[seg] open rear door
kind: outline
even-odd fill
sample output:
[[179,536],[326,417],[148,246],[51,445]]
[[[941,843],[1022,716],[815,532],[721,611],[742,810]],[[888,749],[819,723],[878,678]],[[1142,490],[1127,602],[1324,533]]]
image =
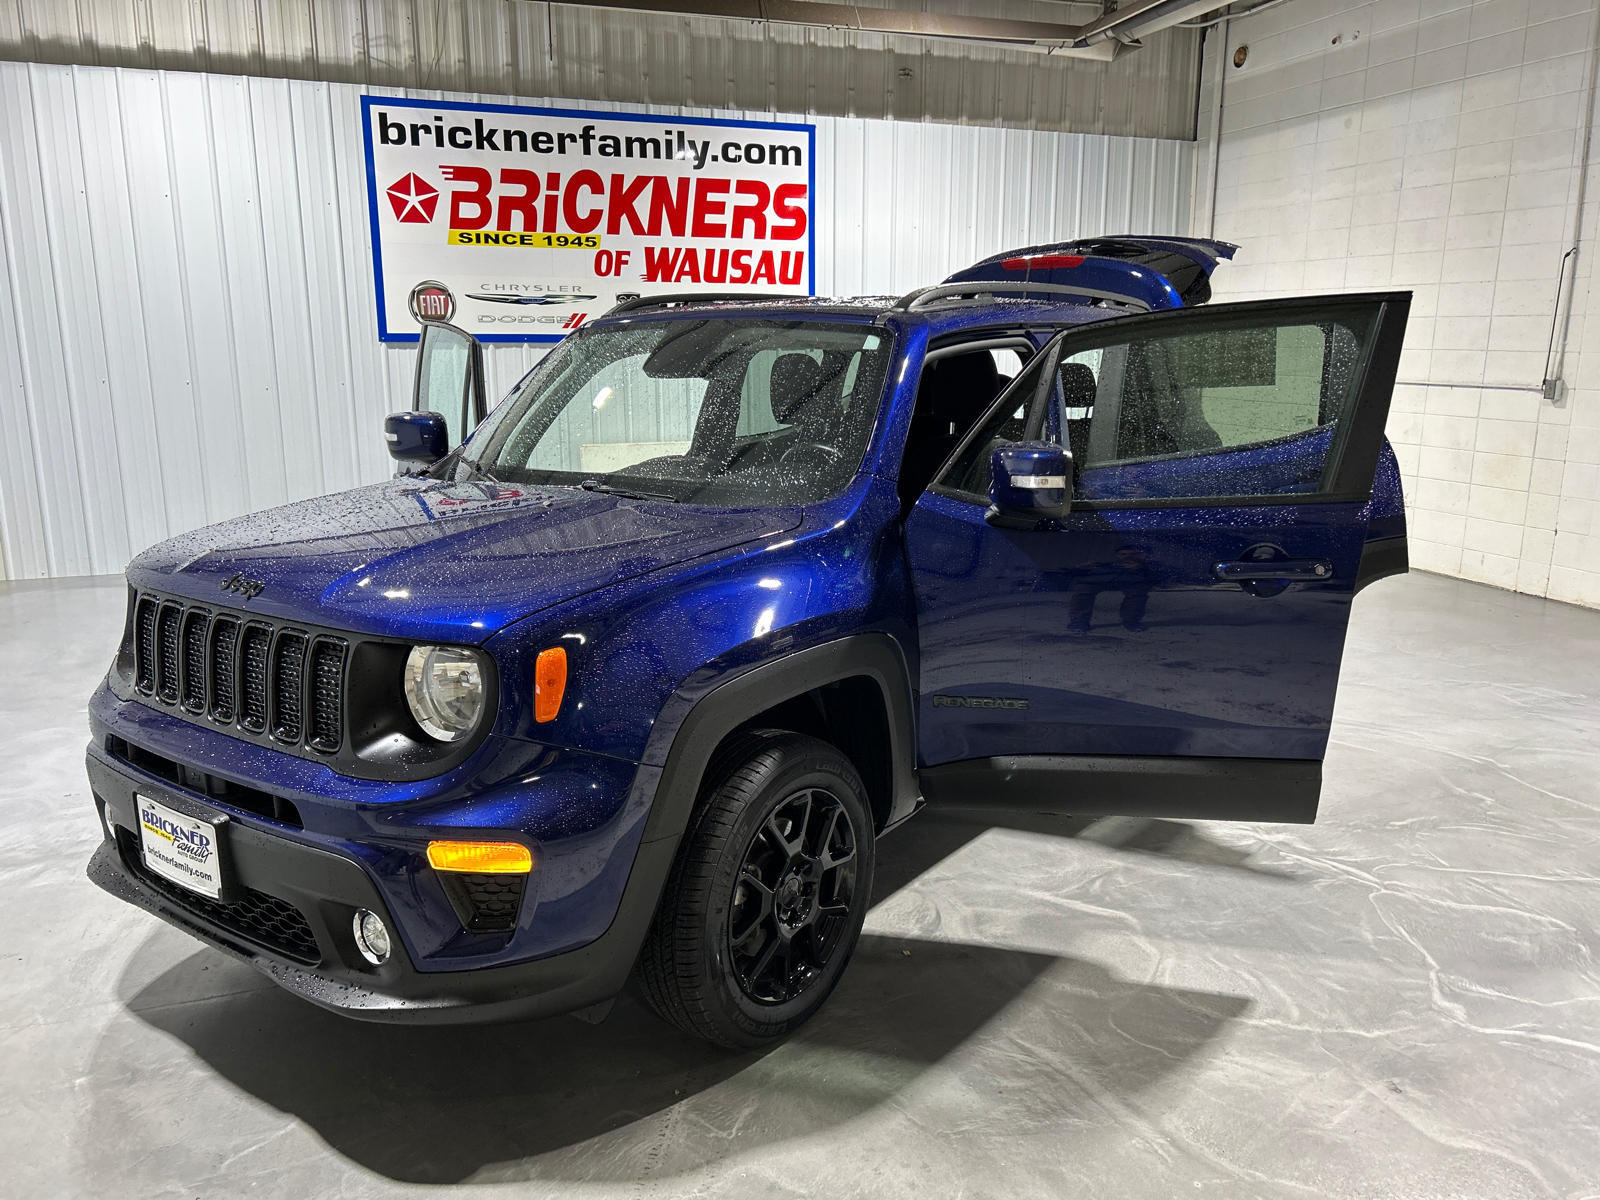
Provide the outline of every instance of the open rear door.
[[[1371,495],[1411,297],[1399,292],[1187,308],[1113,320],[1062,334],[1029,366],[957,450],[907,519],[907,545],[918,603],[921,659],[919,745],[925,796],[1073,813],[1306,822],[1314,820],[1348,617],[1368,533]],[[1071,448],[1074,498],[1067,516],[1024,530],[989,523],[989,452],[998,444],[1042,438]]]

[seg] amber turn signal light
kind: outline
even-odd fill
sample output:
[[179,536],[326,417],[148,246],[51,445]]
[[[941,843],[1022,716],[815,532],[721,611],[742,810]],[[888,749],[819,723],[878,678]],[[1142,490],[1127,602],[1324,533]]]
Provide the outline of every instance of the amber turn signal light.
[[530,848],[518,843],[499,842],[431,841],[426,849],[430,866],[439,871],[490,874],[528,874],[534,865]]
[[560,646],[542,651],[537,657],[534,672],[535,685],[534,712],[536,722],[545,723],[555,719],[560,709],[567,680],[567,663],[566,650]]

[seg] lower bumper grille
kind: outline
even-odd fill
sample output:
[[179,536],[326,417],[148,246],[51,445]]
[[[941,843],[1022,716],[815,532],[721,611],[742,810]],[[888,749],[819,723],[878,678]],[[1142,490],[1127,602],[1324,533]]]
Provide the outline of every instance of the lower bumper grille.
[[461,874],[441,871],[439,877],[452,907],[468,932],[508,932],[515,928],[528,877],[524,875]]
[[288,902],[247,887],[243,899],[227,903],[216,901],[181,888],[145,869],[137,841],[131,832],[119,826],[117,830],[119,847],[125,866],[143,883],[159,893],[171,903],[239,936],[293,960],[309,965],[319,964],[321,956],[314,934],[301,912]]

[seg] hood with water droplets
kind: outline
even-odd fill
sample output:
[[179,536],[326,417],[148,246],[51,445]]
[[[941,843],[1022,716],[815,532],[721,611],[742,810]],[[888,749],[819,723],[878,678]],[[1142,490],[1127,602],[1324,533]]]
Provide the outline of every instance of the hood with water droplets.
[[563,488],[529,488],[486,483],[449,483],[406,478],[276,508],[207,527],[160,544],[136,557],[127,572],[133,586],[273,617],[377,635],[477,643],[516,620],[598,588],[794,528],[802,517],[799,507],[725,508],[636,500]]

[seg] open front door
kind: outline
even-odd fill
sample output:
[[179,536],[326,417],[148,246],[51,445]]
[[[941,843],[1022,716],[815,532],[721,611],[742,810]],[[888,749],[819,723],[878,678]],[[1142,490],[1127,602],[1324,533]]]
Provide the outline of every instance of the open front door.
[[[1185,309],[1109,321],[1062,334],[1024,371],[951,459],[908,517],[906,537],[918,607],[921,659],[919,746],[926,796],[1070,813],[1308,822],[1314,819],[1347,622],[1368,529],[1371,493],[1409,305],[1409,293],[1327,297]],[[990,451],[999,444],[1036,439],[1055,441],[1073,452],[1071,512],[1027,530],[989,523]]]
[[412,412],[436,412],[444,418],[448,432],[448,448],[454,449],[474,430],[486,413],[484,374],[481,345],[474,337],[455,326],[440,322],[424,322],[420,338]]

